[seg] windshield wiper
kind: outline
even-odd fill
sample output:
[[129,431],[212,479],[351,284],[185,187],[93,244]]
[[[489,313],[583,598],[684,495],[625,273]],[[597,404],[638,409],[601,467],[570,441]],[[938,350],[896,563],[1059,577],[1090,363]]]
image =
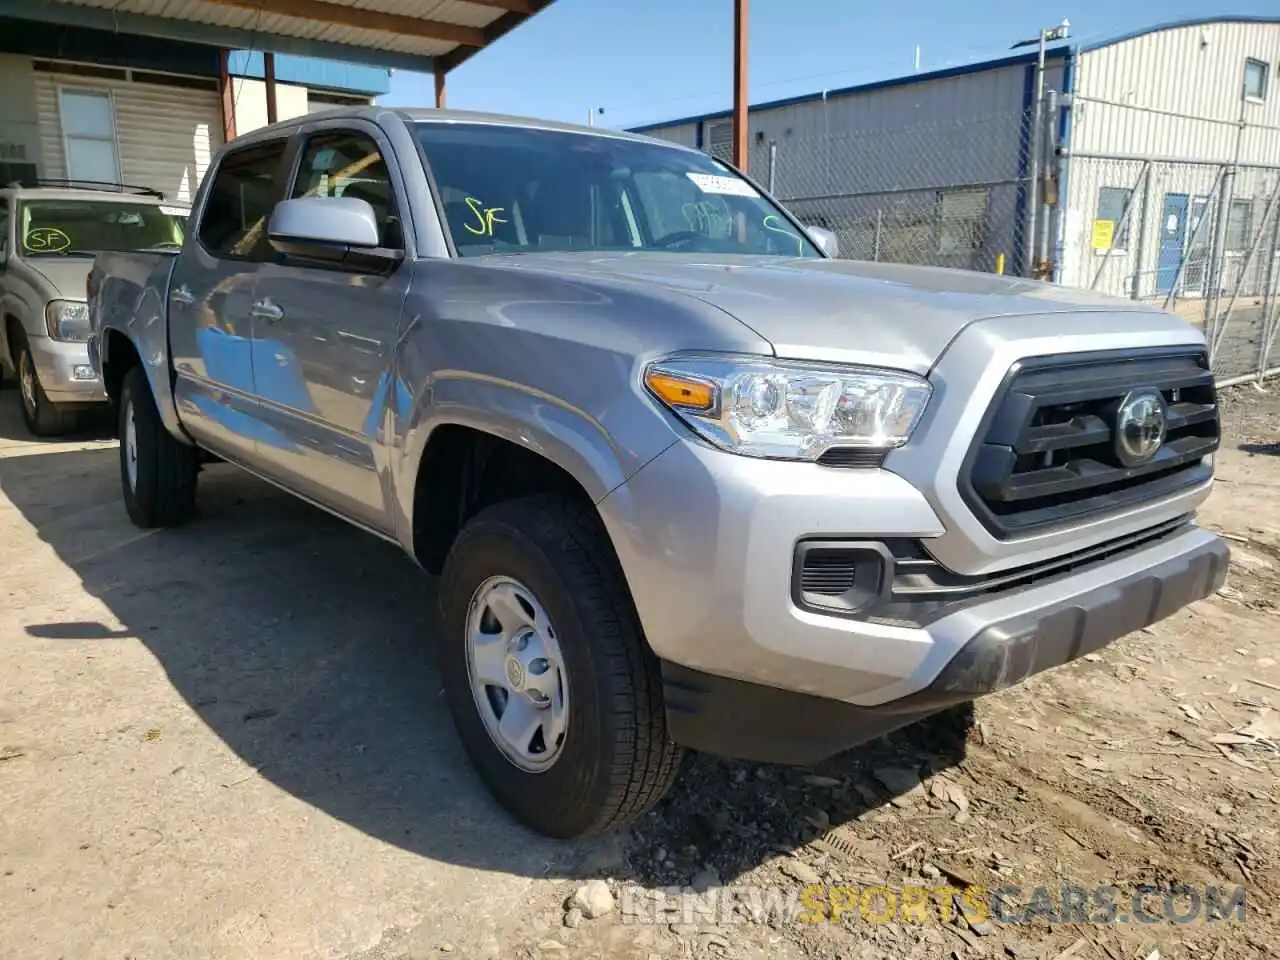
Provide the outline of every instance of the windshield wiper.
[[27,250],[24,256],[31,257],[97,257],[98,251],[83,250],[71,248],[55,251],[35,251]]

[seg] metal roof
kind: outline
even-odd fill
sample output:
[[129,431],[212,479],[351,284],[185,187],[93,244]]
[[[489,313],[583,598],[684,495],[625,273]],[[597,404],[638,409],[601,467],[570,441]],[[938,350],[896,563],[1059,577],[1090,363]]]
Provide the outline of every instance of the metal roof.
[[317,56],[425,71],[451,69],[550,5],[553,0],[0,0],[0,14],[179,40],[199,42],[231,48]]
[[[951,67],[923,72],[915,72],[851,86],[815,92],[751,105],[750,110],[762,110],[827,99],[848,94],[869,92],[880,89],[967,75],[1017,64],[1034,63],[1038,53],[1032,50],[1022,54],[983,59]],[[1049,59],[1072,56],[1081,52],[1088,52],[1161,31],[1220,23],[1247,23],[1280,24],[1280,16],[1221,15],[1171,21],[1116,35],[1050,44],[1045,51]],[[628,128],[632,132],[641,133],[677,125],[732,117],[732,110],[722,110],[648,123]]]

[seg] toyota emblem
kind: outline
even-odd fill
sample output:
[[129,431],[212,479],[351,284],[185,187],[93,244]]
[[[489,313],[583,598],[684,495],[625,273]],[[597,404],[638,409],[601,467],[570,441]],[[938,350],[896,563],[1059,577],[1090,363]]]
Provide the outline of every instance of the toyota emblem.
[[1156,456],[1165,440],[1167,425],[1166,405],[1161,393],[1153,388],[1142,388],[1130,392],[1123,400],[1117,412],[1114,442],[1116,455],[1124,466],[1135,467],[1149,462]]

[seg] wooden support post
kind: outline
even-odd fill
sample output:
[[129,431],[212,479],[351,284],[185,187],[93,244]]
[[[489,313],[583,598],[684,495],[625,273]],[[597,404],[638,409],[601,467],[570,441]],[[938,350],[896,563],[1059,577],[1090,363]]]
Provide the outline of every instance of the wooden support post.
[[264,69],[265,89],[266,111],[268,124],[273,124],[277,122],[278,116],[276,90],[276,79],[274,53],[269,51],[264,53]]
[[733,163],[739,170],[747,171],[749,144],[748,129],[747,68],[748,0],[735,0],[734,78]]
[[236,126],[234,84],[229,72],[229,50],[224,49],[219,51],[219,77],[218,75],[223,142],[228,143],[236,138]]
[[442,109],[446,108],[446,82],[447,72],[438,66],[436,66],[434,74],[435,108]]

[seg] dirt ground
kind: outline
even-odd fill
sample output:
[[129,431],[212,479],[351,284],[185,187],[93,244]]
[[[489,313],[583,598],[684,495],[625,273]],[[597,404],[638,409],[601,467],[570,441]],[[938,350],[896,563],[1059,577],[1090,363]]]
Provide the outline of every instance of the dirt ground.
[[1244,386],[1224,397],[1227,433],[1216,488],[1200,519],[1232,540],[1232,573],[1222,593],[1074,664],[811,769],[770,768],[692,756],[674,793],[632,830],[587,843],[550,844],[513,825],[478,786],[453,735],[428,653],[433,584],[391,548],[224,466],[202,476],[202,518],[177,532],[138,533],[119,504],[115,445],[102,432],[68,443],[36,443],[22,431],[12,388],[0,397],[0,958],[245,958],[615,960],[718,958],[1203,958],[1272,957],[1280,947],[1280,711],[1280,496],[1280,395]]

